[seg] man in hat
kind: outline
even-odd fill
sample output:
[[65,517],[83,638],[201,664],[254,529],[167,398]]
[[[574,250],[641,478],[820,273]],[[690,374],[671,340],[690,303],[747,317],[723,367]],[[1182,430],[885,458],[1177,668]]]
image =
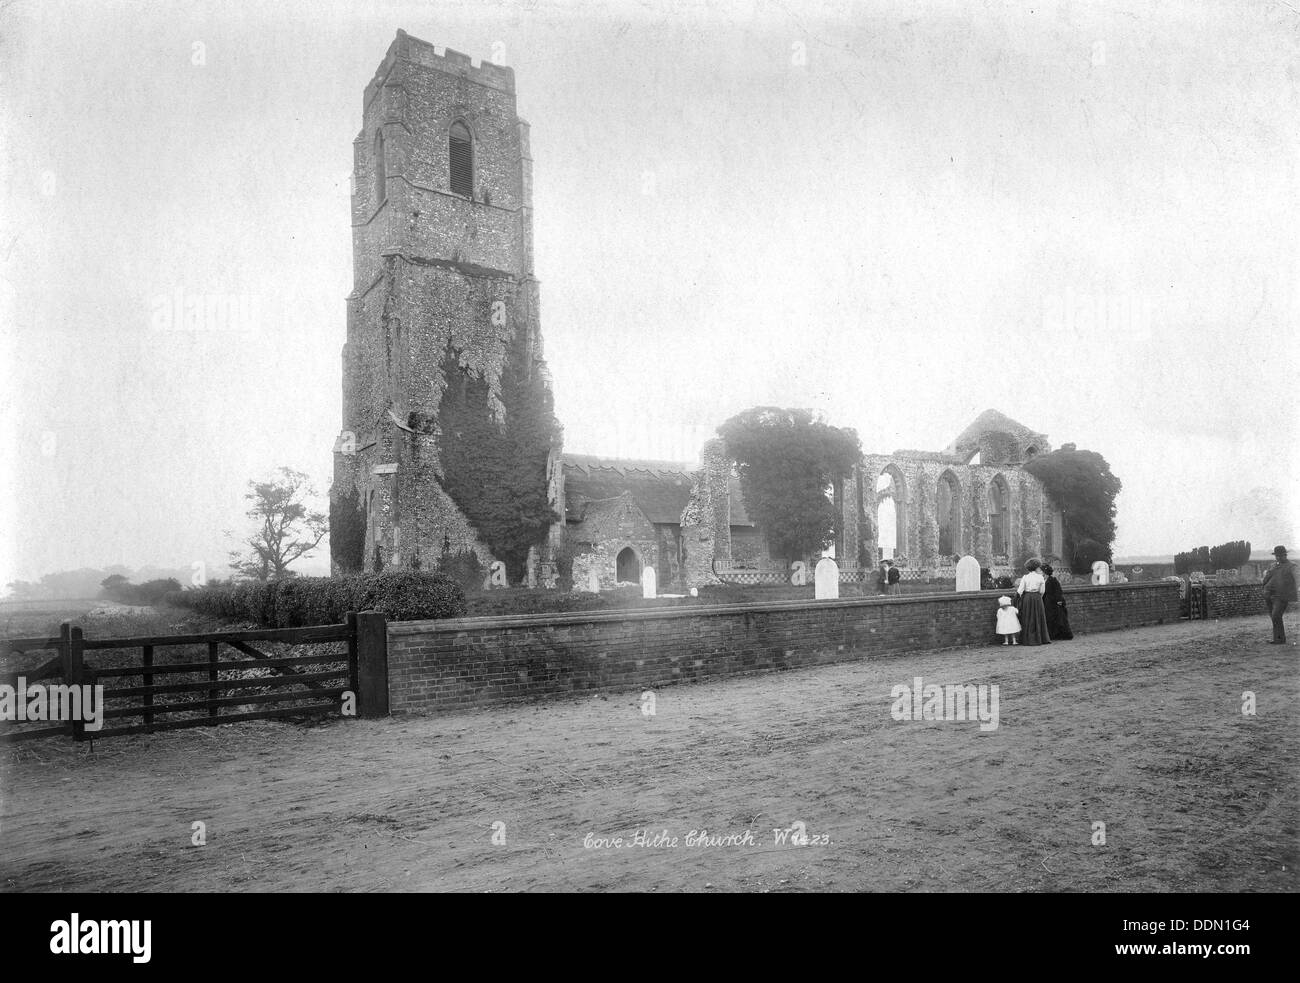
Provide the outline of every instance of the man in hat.
[[1263,581],[1265,598],[1273,626],[1273,638],[1270,644],[1285,644],[1286,640],[1283,622],[1283,616],[1289,603],[1297,600],[1297,589],[1294,566],[1288,560],[1286,547],[1278,546],[1273,550],[1277,563],[1266,574]]
[[892,560],[884,559],[881,563],[881,568],[879,576],[879,590],[881,594],[892,594],[897,593],[897,585],[901,578],[899,570],[894,567]]

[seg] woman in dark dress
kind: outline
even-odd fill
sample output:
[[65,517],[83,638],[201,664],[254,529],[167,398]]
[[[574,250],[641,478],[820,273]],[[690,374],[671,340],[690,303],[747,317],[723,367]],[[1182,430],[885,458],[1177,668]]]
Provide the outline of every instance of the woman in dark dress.
[[1026,573],[1021,579],[1016,589],[1018,595],[1021,627],[1020,642],[1024,645],[1040,645],[1051,644],[1043,599],[1043,592],[1047,579],[1039,572],[1040,562],[1036,559],[1030,559],[1026,565]]
[[1043,565],[1042,570],[1046,578],[1046,585],[1044,591],[1044,603],[1050,638],[1054,640],[1069,640],[1073,638],[1068,618],[1068,611],[1061,584],[1054,574],[1053,568],[1049,565]]

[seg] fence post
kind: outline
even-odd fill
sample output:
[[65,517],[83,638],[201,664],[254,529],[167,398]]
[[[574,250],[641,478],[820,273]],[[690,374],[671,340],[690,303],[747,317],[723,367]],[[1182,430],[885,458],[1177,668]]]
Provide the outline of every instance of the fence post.
[[388,682],[388,662],[386,620],[383,614],[371,610],[356,614],[357,680],[358,715],[363,718],[383,717],[389,715]]
[[356,611],[348,611],[345,620],[348,630],[347,647],[349,671],[349,687],[355,700],[359,700],[360,686],[358,672],[358,639],[357,616]]
[[[80,627],[70,626],[67,635],[67,659],[65,675],[68,685],[80,688],[83,683],[84,670],[83,651],[83,632]],[[84,741],[86,738],[83,718],[72,721],[72,734],[74,741]],[[68,627],[66,621],[63,626]]]

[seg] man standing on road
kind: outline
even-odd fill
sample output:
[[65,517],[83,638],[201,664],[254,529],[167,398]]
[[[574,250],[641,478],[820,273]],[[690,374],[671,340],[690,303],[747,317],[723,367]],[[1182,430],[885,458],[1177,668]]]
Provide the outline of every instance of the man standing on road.
[[1263,581],[1265,599],[1273,625],[1273,638],[1270,644],[1285,644],[1286,640],[1283,622],[1283,616],[1289,603],[1297,600],[1297,589],[1294,566],[1288,561],[1286,548],[1278,545],[1273,551],[1277,561],[1274,567],[1269,570]]

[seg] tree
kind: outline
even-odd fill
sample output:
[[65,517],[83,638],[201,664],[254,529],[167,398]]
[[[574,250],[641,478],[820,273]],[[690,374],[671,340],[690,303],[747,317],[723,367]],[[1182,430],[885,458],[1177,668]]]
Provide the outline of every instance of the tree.
[[1229,570],[1239,568],[1249,560],[1251,551],[1251,544],[1246,541],[1234,541],[1221,544],[1210,549],[1210,566],[1215,570]]
[[8,598],[18,600],[27,600],[35,598],[39,595],[39,589],[37,585],[29,581],[17,580],[8,583],[6,586],[8,591]]
[[1211,572],[1210,548],[1206,546],[1200,546],[1186,552],[1182,552],[1175,555],[1175,574],[1181,574],[1196,572]]
[[836,483],[847,479],[863,456],[856,431],[831,426],[807,410],[762,406],[749,409],[727,420],[717,429],[738,469],[746,509],[766,535],[772,554],[792,561],[820,553],[831,543],[837,524],[837,511],[826,491]]
[[262,581],[278,579],[294,575],[288,568],[291,563],[312,553],[327,531],[327,519],[323,513],[309,509],[309,502],[317,496],[306,474],[282,466],[278,471],[279,478],[261,482],[248,481],[249,490],[244,497],[253,504],[245,515],[256,522],[256,530],[242,543],[248,548],[230,551],[230,566],[238,574]]
[[128,577],[120,574],[114,574],[107,577],[100,582],[101,596],[107,599],[125,603],[124,598],[133,586]]
[[364,563],[364,551],[366,532],[365,521],[357,491],[349,482],[342,491],[337,490],[331,495],[329,525],[331,558],[340,573],[356,573],[362,570]]
[[[440,472],[436,479],[464,514],[490,552],[505,563],[509,580],[516,583],[524,579],[529,548],[540,545],[559,516],[550,504],[547,469],[552,448],[559,438],[559,425],[553,413],[553,396],[542,372],[532,362],[524,330],[515,331],[500,374],[499,403],[494,406],[489,380],[461,363],[460,354],[449,346],[441,367],[446,382],[438,413]],[[425,421],[412,419],[413,426]]]
[[1056,451],[1033,458],[1024,467],[1041,481],[1050,499],[1064,514],[1064,541],[1063,556],[1068,558],[1073,573],[1086,573],[1096,559],[1111,560],[1116,529],[1115,520],[1116,512],[1115,499],[1122,487],[1120,479],[1112,474],[1106,460],[1096,452],[1077,449],[1074,444],[1066,444]]

